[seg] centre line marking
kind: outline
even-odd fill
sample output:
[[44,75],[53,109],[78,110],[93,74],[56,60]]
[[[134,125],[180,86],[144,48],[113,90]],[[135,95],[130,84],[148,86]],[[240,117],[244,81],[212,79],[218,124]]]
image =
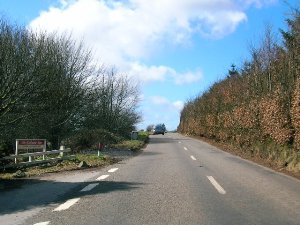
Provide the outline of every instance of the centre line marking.
[[71,199],[62,204],[53,210],[54,211],[60,211],[65,210],[69,208],[80,200],[80,198],[73,198],[75,199]]
[[79,192],[86,192],[91,190],[100,184],[98,183],[93,183],[88,185],[84,188]]
[[184,146],[184,150],[188,151],[189,150],[185,147]]
[[110,173],[112,173],[117,171],[119,169],[117,168],[113,168],[107,171]]
[[180,140],[178,143],[181,144]]
[[196,160],[196,158],[194,156],[190,156],[192,160]]
[[216,180],[211,176],[207,176],[207,177],[210,181],[212,184],[217,190],[220,194],[226,194],[226,192]]
[[102,175],[96,179],[98,181],[103,180],[109,177],[109,175]]
[[47,225],[51,222],[50,221],[46,221],[44,222],[40,222],[33,225]]

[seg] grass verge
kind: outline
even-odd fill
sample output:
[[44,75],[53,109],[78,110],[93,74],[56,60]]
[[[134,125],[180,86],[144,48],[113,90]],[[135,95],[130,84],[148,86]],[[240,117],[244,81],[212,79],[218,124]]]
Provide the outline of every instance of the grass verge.
[[129,149],[133,151],[137,151],[144,147],[145,142],[138,140],[128,140],[124,141],[120,143],[112,145],[113,148],[122,149]]
[[[108,165],[113,164],[119,161],[118,159],[104,155],[99,156],[94,154],[76,154],[74,158],[70,159],[60,160],[59,159],[50,163],[43,164],[36,166],[11,170],[3,171],[5,172],[0,172],[0,180],[10,180],[15,178],[14,176],[16,171],[19,170],[23,171],[25,173],[26,177],[30,177],[37,176],[47,173],[53,173],[57,172],[66,171],[76,170],[84,168],[103,167]],[[149,138],[149,134],[146,132],[138,132],[138,140],[126,140],[121,142],[117,144],[110,146],[115,149],[124,149],[129,150],[136,152],[142,149],[148,142]],[[78,167],[81,162],[85,162],[87,166],[80,168]],[[1,190],[1,183],[0,188]]]
[[62,161],[58,159],[52,162],[44,164],[41,164],[37,166],[30,167],[18,169],[10,170],[9,171],[0,173],[0,179],[13,179],[16,171],[19,170],[23,171],[25,173],[26,177],[38,176],[47,173],[52,173],[64,171],[68,171],[80,169],[82,169],[77,166],[83,161],[87,163],[85,168],[89,168],[106,166],[111,164],[116,163],[116,159],[103,155],[99,156],[90,154],[76,154],[74,158],[70,159],[66,159]]
[[138,132],[138,139],[136,140],[126,140],[121,142],[117,144],[112,145],[113,148],[122,149],[129,149],[133,151],[137,151],[142,149],[148,143],[149,139],[149,133],[147,132],[142,131]]

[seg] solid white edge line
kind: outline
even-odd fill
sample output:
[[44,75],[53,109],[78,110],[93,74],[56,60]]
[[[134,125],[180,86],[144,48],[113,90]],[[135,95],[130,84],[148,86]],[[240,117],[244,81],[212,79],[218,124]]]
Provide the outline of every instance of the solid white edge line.
[[113,173],[117,171],[119,169],[117,168],[113,168],[107,171],[110,173]]
[[196,160],[196,158],[194,156],[190,156],[192,160]]
[[44,221],[46,222],[40,222],[32,225],[47,225],[51,222],[49,221]]
[[84,188],[79,192],[86,192],[91,190],[100,184],[98,183],[93,183],[88,185]]
[[103,180],[109,177],[111,175],[102,175],[96,179],[98,181]]
[[226,192],[216,180],[211,176],[207,176],[207,177],[211,183],[217,190],[220,194],[226,194]]
[[185,147],[184,146],[184,150],[188,151],[189,150]]
[[61,211],[65,210],[69,208],[80,200],[80,198],[73,198],[75,199],[71,199],[62,204],[53,210],[54,211]]

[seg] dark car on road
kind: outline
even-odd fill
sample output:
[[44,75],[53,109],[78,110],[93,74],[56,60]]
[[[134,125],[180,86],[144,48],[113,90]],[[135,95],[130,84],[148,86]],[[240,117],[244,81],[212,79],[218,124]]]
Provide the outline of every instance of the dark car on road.
[[156,125],[153,131],[154,136],[156,134],[160,134],[164,135],[166,131],[165,125],[163,124],[160,124]]

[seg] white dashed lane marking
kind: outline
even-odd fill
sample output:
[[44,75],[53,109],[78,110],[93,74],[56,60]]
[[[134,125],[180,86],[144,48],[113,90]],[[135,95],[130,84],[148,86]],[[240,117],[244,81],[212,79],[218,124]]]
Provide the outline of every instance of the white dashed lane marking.
[[192,160],[196,160],[196,158],[194,156],[190,156]]
[[117,171],[119,169],[117,168],[113,168],[107,171],[110,173],[113,173]]
[[102,175],[96,179],[98,181],[103,180],[109,177],[109,175]]
[[51,222],[50,221],[46,221],[44,222],[40,222],[33,225],[47,225]]
[[100,184],[98,183],[93,183],[88,185],[84,188],[79,192],[86,192],[91,190]]
[[80,200],[80,198],[73,198],[75,199],[71,199],[62,204],[53,210],[54,211],[61,211],[65,210],[69,208]]
[[188,150],[185,146],[184,149],[185,151],[189,151]]
[[211,176],[207,176],[207,177],[210,181],[212,184],[217,190],[220,194],[226,194],[226,192],[218,182]]
[[[61,211],[65,210],[69,208],[73,205],[77,203],[80,199],[81,198],[73,198],[75,199],[71,199],[60,205],[52,211]],[[80,192],[86,192],[91,190],[100,184],[98,183],[92,183],[83,188]],[[109,177],[110,175],[106,174],[108,175],[102,175],[95,180],[99,181],[103,180]],[[51,222],[49,221],[45,221],[47,222],[42,222],[34,224],[35,225],[47,225]],[[113,168],[107,171],[110,173],[113,173],[117,171],[119,169],[117,168]]]

